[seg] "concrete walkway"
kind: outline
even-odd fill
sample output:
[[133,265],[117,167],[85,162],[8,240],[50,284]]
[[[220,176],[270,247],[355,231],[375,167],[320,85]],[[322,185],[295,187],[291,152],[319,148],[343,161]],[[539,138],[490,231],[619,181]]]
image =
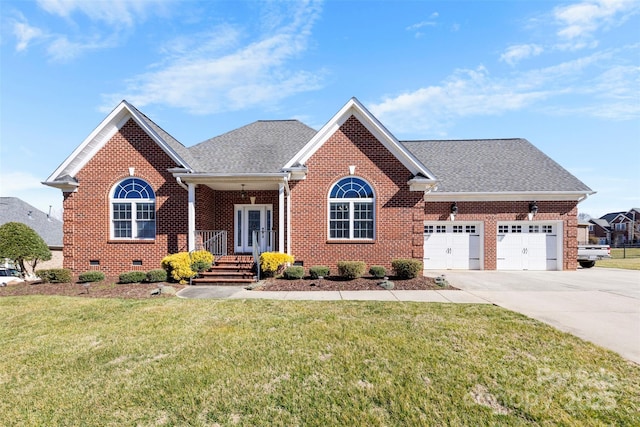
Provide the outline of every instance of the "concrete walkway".
[[485,304],[490,302],[480,297],[464,291],[450,290],[434,290],[430,291],[420,290],[386,290],[364,291],[251,291],[238,286],[194,286],[182,289],[177,295],[182,298],[212,299],[258,299],[326,301],[348,300],[371,301],[402,301],[456,303],[474,303]]
[[459,291],[444,290],[418,291],[385,290],[367,291],[294,291],[286,292],[252,291],[239,287],[198,286],[185,288],[178,293],[179,298],[192,298],[307,300],[326,301],[347,300],[374,301],[399,301],[494,304],[539,320],[564,331],[614,351],[626,358],[640,364],[640,271],[595,268],[571,271],[431,271],[427,274],[434,277],[444,274],[451,285],[457,287]]

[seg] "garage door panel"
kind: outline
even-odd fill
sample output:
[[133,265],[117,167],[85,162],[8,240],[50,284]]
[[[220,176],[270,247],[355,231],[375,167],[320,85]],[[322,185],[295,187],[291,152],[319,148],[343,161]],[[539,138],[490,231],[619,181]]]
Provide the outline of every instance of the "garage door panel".
[[498,229],[496,253],[497,257],[497,269],[502,270],[556,270],[558,265],[557,254],[557,241],[556,224],[546,223],[498,223]]
[[476,223],[437,223],[425,225],[424,244],[424,269],[481,269],[481,264],[480,254],[481,252],[481,242],[479,230],[481,226]]

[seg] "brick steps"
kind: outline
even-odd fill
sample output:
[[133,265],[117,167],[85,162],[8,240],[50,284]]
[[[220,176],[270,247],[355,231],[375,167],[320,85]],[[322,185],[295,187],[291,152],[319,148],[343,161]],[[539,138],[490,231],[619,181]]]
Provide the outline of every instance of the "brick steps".
[[197,285],[240,285],[249,284],[254,282],[253,261],[253,257],[244,255],[228,255],[217,259],[210,270],[202,273],[200,277],[192,280],[192,284]]

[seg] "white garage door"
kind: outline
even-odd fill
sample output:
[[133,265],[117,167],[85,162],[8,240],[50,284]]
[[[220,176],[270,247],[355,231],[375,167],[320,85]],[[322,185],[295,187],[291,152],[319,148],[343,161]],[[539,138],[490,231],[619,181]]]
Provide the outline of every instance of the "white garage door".
[[441,222],[437,223],[424,223],[424,269],[481,269],[481,247],[482,223],[448,223]]
[[497,270],[558,270],[558,231],[559,225],[554,223],[498,223],[497,246]]

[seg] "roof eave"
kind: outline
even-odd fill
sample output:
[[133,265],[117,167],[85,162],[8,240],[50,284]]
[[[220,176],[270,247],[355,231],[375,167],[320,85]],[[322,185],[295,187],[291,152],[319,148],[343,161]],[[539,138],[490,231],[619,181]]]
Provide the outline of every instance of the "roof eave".
[[534,191],[530,192],[433,192],[425,194],[425,201],[443,201],[447,202],[478,201],[575,201],[580,202],[590,195],[595,194],[594,191]]

